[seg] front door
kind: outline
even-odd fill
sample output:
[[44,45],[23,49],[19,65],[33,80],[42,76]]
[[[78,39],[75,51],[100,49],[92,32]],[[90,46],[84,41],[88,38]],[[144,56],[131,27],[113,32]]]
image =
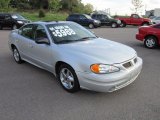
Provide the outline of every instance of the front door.
[[37,38],[38,39],[48,39],[49,43],[50,42],[52,41],[49,41],[45,28],[41,25],[36,25],[35,28],[34,36],[34,40],[30,41],[29,44],[29,56],[32,58],[33,62],[39,66],[44,68],[50,71],[52,71],[52,60],[51,45],[43,44],[39,44],[35,42]]

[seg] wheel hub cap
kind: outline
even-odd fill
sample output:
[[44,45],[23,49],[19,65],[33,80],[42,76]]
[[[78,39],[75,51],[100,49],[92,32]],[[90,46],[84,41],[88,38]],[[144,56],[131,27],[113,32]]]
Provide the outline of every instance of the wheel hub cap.
[[147,39],[146,41],[146,45],[149,47],[153,47],[155,45],[155,41],[152,39]]
[[19,61],[19,54],[17,50],[15,48],[13,52],[15,52],[13,54],[16,61]]
[[60,72],[60,79],[63,86],[67,89],[72,89],[74,86],[74,79],[73,75],[69,69],[65,68],[63,68]]

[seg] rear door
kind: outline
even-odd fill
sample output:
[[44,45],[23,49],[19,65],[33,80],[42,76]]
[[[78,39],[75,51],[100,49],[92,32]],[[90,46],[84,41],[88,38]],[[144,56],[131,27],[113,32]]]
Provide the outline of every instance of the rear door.
[[79,15],[78,22],[80,25],[87,26],[89,23],[87,18],[83,15]]
[[34,27],[33,24],[28,24],[30,25],[27,25],[23,27],[20,29],[19,28],[18,34],[19,34],[16,39],[16,43],[18,47],[18,49],[22,57],[30,61],[31,59],[29,53],[30,50],[28,49],[30,49],[29,46],[30,41],[33,41],[34,37],[34,33],[33,28]]
[[105,25],[109,25],[110,23],[110,21],[107,15],[102,15],[102,18]]

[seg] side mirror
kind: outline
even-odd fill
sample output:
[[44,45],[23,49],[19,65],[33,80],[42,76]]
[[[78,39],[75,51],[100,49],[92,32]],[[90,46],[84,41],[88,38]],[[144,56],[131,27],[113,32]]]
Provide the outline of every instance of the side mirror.
[[50,45],[49,39],[47,38],[39,38],[34,41],[38,44],[43,44]]

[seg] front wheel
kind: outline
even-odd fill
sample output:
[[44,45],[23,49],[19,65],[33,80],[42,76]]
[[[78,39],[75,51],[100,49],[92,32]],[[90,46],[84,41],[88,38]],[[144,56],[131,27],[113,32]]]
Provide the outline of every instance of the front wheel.
[[24,61],[21,59],[21,57],[17,48],[15,46],[13,49],[13,56],[15,61],[19,64],[20,64]]
[[144,43],[145,47],[152,49],[157,47],[158,45],[157,38],[153,36],[149,36],[146,38],[145,39]]
[[111,27],[114,28],[118,27],[117,23],[113,23],[112,22]]
[[88,27],[91,29],[95,28],[94,27],[94,26],[91,22],[91,25],[90,23]]
[[58,74],[58,80],[59,80],[62,87],[67,91],[71,93],[72,93],[76,92],[80,90],[80,87],[77,76],[73,68],[66,64],[62,64],[59,69]]

